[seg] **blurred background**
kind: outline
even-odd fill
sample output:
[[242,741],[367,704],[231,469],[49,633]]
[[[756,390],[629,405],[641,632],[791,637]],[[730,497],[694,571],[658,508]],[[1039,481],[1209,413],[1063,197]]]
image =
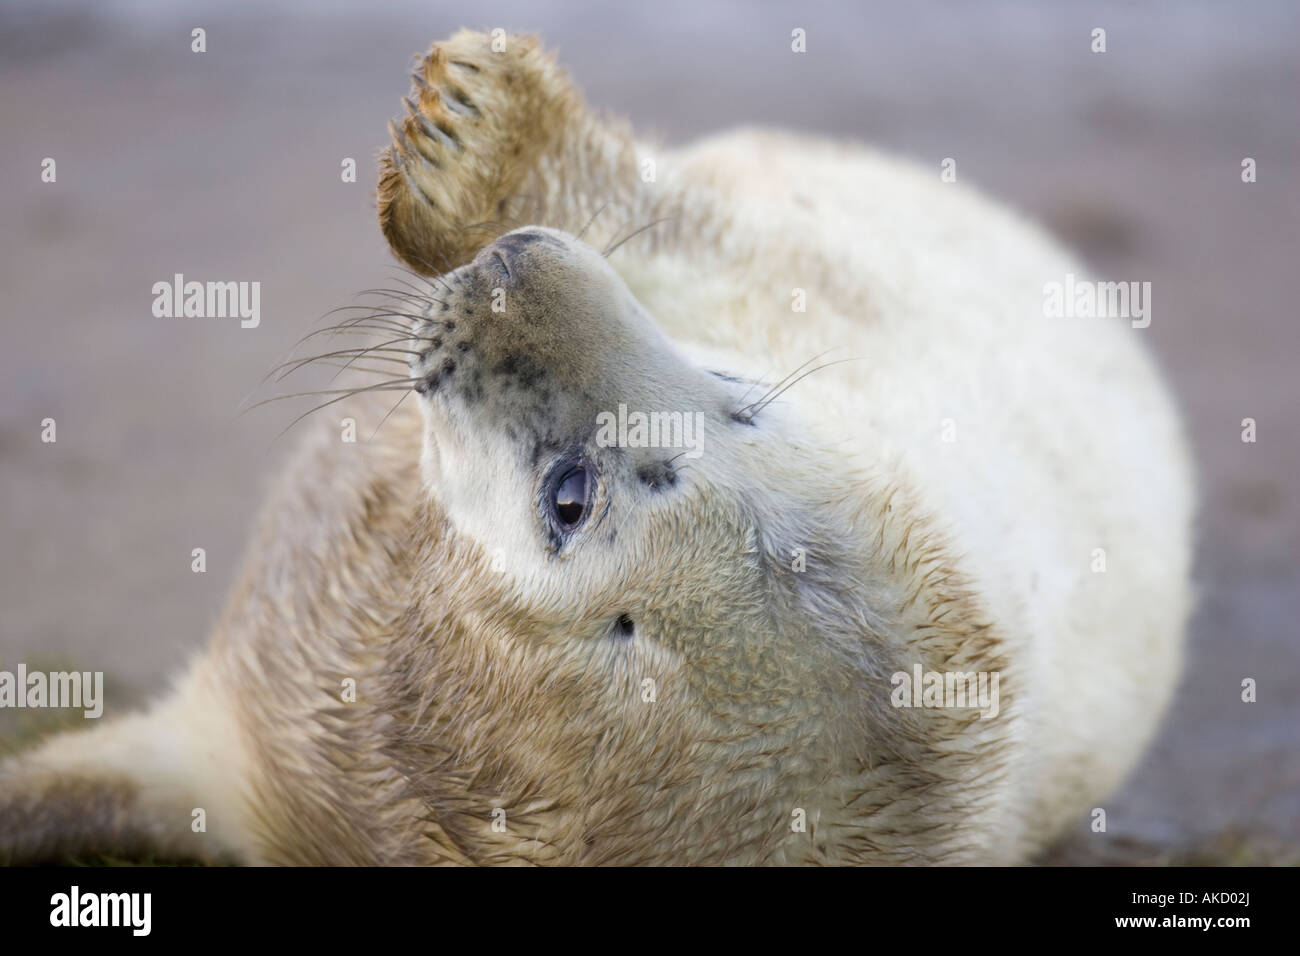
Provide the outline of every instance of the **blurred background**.
[[[931,166],[954,156],[959,176],[1036,218],[1082,254],[1103,278],[1151,280],[1154,322],[1144,334],[1174,386],[1195,444],[1201,488],[1196,610],[1185,677],[1158,742],[1122,792],[1107,803],[1108,833],[1071,833],[1046,862],[1296,862],[1300,857],[1300,534],[1296,279],[1300,247],[1300,6],[1292,3],[708,2],[591,5],[567,1],[174,3],[7,0],[0,10],[0,313],[4,335],[0,353],[0,665],[106,671],[108,717],[155,693],[202,643],[226,595],[267,479],[292,443],[274,438],[301,408],[274,404],[240,416],[239,404],[295,341],[360,290],[394,280],[374,215],[375,156],[407,90],[410,58],[461,26],[540,32],[597,106],[629,117],[642,132],[675,143],[727,126],[761,122],[863,140]],[[196,279],[261,281],[261,322],[155,319],[151,286],[179,272]],[[0,740],[29,740],[46,715],[0,710]],[[57,444],[40,442],[41,419],[57,419]],[[191,549],[206,548],[207,573],[191,573]],[[1244,677],[1258,681],[1258,703],[1240,701]],[[806,30],[807,53],[789,52],[793,28]],[[1256,159],[1258,182],[1241,182],[1242,158]],[[1257,420],[1258,442],[1242,443],[1241,420]],[[343,158],[357,160],[357,183],[340,181]],[[205,29],[207,52],[191,53],[192,28]],[[1091,53],[1093,28],[1106,29],[1107,52]],[[43,158],[57,160],[57,182],[41,182]]]

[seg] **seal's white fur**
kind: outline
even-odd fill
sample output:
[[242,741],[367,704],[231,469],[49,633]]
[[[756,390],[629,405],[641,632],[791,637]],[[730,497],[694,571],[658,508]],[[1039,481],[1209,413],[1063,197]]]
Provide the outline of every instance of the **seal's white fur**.
[[[715,261],[731,264],[711,288],[671,282],[671,260],[630,267],[632,288],[669,330],[734,349],[758,366],[773,356],[862,356],[801,382],[800,404],[825,409],[839,447],[867,474],[905,478],[924,512],[933,517],[1026,673],[1023,780],[1009,780],[1007,799],[1017,823],[1033,830],[1077,806],[1080,794],[1106,795],[1144,750],[1177,679],[1183,630],[1189,609],[1193,494],[1190,463],[1179,421],[1138,331],[1124,318],[1065,319],[1044,317],[1044,285],[1087,270],[1038,230],[962,185],[941,182],[937,170],[922,169],[861,149],[771,132],[746,131],[706,141],[684,152],[682,164],[737,203],[736,222]],[[789,289],[807,290],[807,314],[788,312]],[[693,318],[703,313],[724,320],[702,329]],[[1104,549],[1105,572],[1094,571],[1094,549]],[[739,303],[723,290],[751,290]]]

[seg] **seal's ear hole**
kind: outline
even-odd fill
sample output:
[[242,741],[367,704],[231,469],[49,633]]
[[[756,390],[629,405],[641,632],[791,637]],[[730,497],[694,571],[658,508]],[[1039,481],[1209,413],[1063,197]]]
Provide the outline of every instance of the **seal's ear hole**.
[[639,480],[651,490],[661,490],[676,483],[677,477],[671,460],[650,463],[640,466],[637,472]]
[[615,633],[619,636],[626,638],[630,638],[634,632],[634,624],[630,617],[626,614],[622,614],[618,619],[615,625]]

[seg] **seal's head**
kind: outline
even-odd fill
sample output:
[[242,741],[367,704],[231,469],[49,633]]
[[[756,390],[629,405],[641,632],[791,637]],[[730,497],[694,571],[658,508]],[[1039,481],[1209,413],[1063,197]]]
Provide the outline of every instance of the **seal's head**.
[[423,470],[431,528],[420,566],[397,667],[425,752],[412,759],[434,805],[469,776],[492,806],[538,818],[522,825],[545,845],[575,839],[586,858],[622,859],[629,846],[653,856],[645,831],[671,825],[680,839],[690,829],[701,860],[720,847],[753,846],[756,857],[782,852],[760,836],[789,830],[789,813],[865,752],[868,699],[887,704],[889,668],[873,650],[863,550],[848,478],[808,436],[795,410],[782,404],[752,415],[755,384],[699,366],[663,334],[601,254],[565,233],[533,226],[507,233],[448,276],[415,331],[413,368],[425,423]]

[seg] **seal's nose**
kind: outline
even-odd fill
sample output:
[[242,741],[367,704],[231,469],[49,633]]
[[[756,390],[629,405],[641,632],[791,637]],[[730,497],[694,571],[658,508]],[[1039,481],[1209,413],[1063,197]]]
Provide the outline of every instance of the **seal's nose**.
[[524,230],[508,233],[500,237],[493,245],[501,254],[513,257],[518,255],[527,247],[542,240],[544,236],[540,232]]
[[564,250],[564,244],[553,237],[534,229],[525,228],[505,234],[484,248],[475,258],[475,264],[481,268],[494,269],[508,279],[517,279],[517,272],[526,267],[530,253],[536,250],[531,248],[541,245],[551,246],[558,250]]

